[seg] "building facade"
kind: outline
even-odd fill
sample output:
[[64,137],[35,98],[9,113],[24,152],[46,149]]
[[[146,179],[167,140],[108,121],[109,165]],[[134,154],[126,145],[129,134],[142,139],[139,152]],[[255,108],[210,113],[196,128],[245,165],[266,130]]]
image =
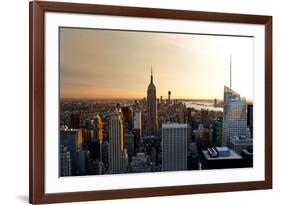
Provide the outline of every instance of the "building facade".
[[79,165],[84,162],[82,162],[78,161],[80,160],[79,155],[80,152],[83,152],[82,147],[82,141],[83,143],[82,136],[82,130],[80,129],[61,129],[60,132],[60,138],[59,142],[60,146],[66,147],[69,152],[71,161],[71,175],[74,176],[81,175],[86,170],[82,170],[83,166],[82,169]]
[[60,175],[61,177],[66,176],[70,176],[72,175],[71,170],[72,168],[71,163],[71,159],[70,152],[68,151],[66,146],[62,145],[60,145]]
[[212,140],[211,138],[211,143],[213,147],[220,146],[221,146],[222,142],[222,138],[223,122],[223,118],[221,117],[219,117],[212,122],[211,134]]
[[111,115],[109,121],[109,172],[113,174],[116,173],[124,173],[126,170],[126,162],[125,162],[128,158],[126,151],[125,149],[124,151],[124,140],[123,123],[123,119],[118,110],[115,110]]
[[158,118],[157,103],[156,92],[156,88],[153,82],[153,75],[151,71],[151,76],[150,83],[147,90],[147,135],[155,135],[157,134],[158,124]]
[[230,148],[236,152],[236,153],[240,155],[242,154],[242,150],[244,150],[250,147],[253,147],[253,139],[250,137],[242,137],[232,136],[230,139]]
[[231,89],[225,86],[224,89],[224,103],[223,124],[223,129],[222,146],[230,146],[230,138],[233,136],[246,136],[247,134],[247,115],[246,111],[247,107],[246,100],[245,98],[241,98],[240,95]]
[[187,170],[187,159],[188,139],[187,134],[188,130],[187,128],[187,124],[184,124],[173,123],[169,124],[162,124],[162,171],[172,171]]
[[250,136],[253,137],[253,104],[248,104],[247,107],[247,125],[250,130]]

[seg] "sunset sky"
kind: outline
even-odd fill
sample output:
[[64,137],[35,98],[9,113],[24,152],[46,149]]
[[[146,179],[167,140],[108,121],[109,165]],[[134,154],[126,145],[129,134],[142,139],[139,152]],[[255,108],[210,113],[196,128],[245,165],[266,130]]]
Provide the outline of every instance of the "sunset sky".
[[172,98],[199,99],[223,99],[223,91],[224,85],[229,85],[230,54],[232,57],[232,88],[248,100],[253,100],[253,71],[254,67],[253,62],[254,55],[253,51],[254,39],[250,37],[240,37],[186,34],[176,34],[144,32],[121,31],[86,29],[60,28],[60,96],[63,98],[141,98],[146,97],[146,93],[150,78],[150,70],[152,64],[154,81],[157,91],[157,97],[162,96],[167,99],[168,90],[171,90]]

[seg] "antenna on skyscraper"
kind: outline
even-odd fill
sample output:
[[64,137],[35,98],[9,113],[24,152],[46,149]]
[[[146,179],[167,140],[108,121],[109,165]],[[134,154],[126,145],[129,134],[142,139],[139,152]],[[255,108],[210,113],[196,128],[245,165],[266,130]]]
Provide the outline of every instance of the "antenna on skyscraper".
[[151,82],[153,82],[153,76],[152,63],[151,66]]
[[232,55],[230,55],[230,89],[232,89]]

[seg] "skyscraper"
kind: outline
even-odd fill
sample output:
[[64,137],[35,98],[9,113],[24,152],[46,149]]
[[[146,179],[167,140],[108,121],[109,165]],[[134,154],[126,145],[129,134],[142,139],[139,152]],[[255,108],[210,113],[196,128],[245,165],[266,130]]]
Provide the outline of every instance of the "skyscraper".
[[100,118],[99,114],[96,114],[95,116],[88,118],[84,120],[84,127],[85,139],[88,143],[88,147],[90,151],[91,155],[91,157],[93,160],[97,160],[101,161],[102,157],[102,151],[101,153],[103,138],[103,125],[101,117]]
[[124,126],[124,131],[131,132],[133,127],[133,110],[131,106],[125,106],[121,107],[121,108],[124,119],[124,123],[125,127]]
[[131,132],[127,133],[125,135],[124,145],[127,151],[129,161],[130,161],[132,156],[133,156],[134,152],[135,143],[134,140],[135,137],[133,133]]
[[133,128],[136,129],[142,129],[142,122],[141,121],[142,115],[141,111],[137,111],[139,112],[135,112],[134,119]]
[[221,146],[222,136],[223,122],[223,118],[221,117],[219,117],[212,122],[211,133],[211,138],[212,136],[211,142],[212,146],[216,147],[217,146]]
[[250,130],[251,134],[251,137],[253,137],[253,104],[248,104],[247,107],[247,125]]
[[151,78],[150,83],[147,90],[147,134],[150,135],[156,135],[158,127],[157,107],[156,92],[156,88],[153,82],[153,75],[151,70]]
[[[80,129],[61,129],[60,132],[60,140],[59,142],[60,146],[67,147],[67,151],[69,151],[71,163],[71,172],[72,176],[79,175],[80,175],[86,171],[81,169],[84,168],[79,166],[79,165],[84,162],[80,162],[78,156],[80,152],[83,152],[82,148],[82,130]],[[64,173],[59,173],[62,174]]]
[[78,113],[72,113],[70,117],[71,122],[70,123],[70,128],[75,129],[79,129],[80,127],[80,114]]
[[224,89],[224,103],[223,124],[223,129],[222,146],[228,146],[229,148],[230,142],[230,138],[234,136],[240,137],[241,136],[246,136],[247,132],[247,119],[246,106],[247,106],[245,98],[241,98],[240,95],[231,89],[225,86]]
[[118,111],[119,110],[115,110],[111,115],[109,121],[109,169],[110,173],[122,173],[126,171],[126,162],[128,158],[127,155],[126,151],[124,148],[124,138],[123,125],[123,121],[122,117]]
[[209,126],[209,112],[207,108],[207,110],[203,109],[201,109],[201,122],[205,128],[208,128]]
[[171,91],[168,91],[168,104],[171,104]]
[[94,117],[93,132],[94,143],[98,144],[98,148],[97,150],[99,151],[98,158],[101,163],[102,159],[102,150],[103,134],[103,126],[101,117],[98,114]]
[[101,144],[103,140],[103,125],[101,117],[98,114],[94,116],[93,121],[93,139],[94,141],[98,141]]
[[66,146],[62,145],[60,145],[60,175],[61,177],[65,176],[69,176],[73,175],[71,173],[72,166],[71,165],[71,159],[70,152],[68,151]]
[[189,124],[191,125],[192,121],[192,108],[188,107],[189,108],[185,109],[184,114],[184,123]]
[[187,170],[187,153],[188,145],[187,128],[188,128],[187,124],[184,124],[172,123],[170,124],[162,124],[162,171],[170,171]]
[[134,116],[133,131],[132,131],[134,135],[134,152],[139,151],[140,145],[142,144],[140,144],[142,140],[142,134],[143,130],[142,125],[142,112],[140,111],[136,112],[135,111]]

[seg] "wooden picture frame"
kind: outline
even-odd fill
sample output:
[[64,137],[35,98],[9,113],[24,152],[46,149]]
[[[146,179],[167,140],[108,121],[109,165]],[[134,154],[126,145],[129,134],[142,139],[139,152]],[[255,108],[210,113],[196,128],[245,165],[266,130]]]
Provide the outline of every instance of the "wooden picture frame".
[[[268,16],[222,13],[192,11],[161,9],[97,5],[87,4],[65,3],[37,1],[32,1],[29,6],[29,12],[30,28],[29,41],[30,51],[29,55],[30,69],[29,79],[30,84],[29,89],[30,93],[29,116],[29,129],[30,133],[29,144],[29,201],[33,204],[84,201],[144,197],[190,194],[217,192],[223,192],[249,190],[264,189],[272,189],[272,17]],[[265,152],[265,180],[261,181],[238,182],[228,183],[204,184],[141,188],[127,189],[91,191],[45,194],[44,182],[44,158],[45,154],[44,141],[44,131],[45,85],[44,75],[45,71],[44,64],[44,52],[45,47],[44,36],[44,16],[45,12],[60,12],[84,14],[92,14],[118,16],[151,18],[164,19],[187,20],[214,22],[237,23],[261,25],[265,26],[265,48],[264,52],[265,60],[264,70],[265,80],[265,142],[264,146]]]

